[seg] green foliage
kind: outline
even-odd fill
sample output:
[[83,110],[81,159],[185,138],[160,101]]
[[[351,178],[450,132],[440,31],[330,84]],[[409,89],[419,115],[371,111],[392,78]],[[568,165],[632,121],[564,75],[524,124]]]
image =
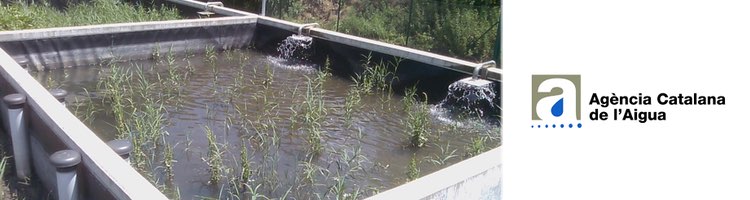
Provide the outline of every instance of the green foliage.
[[407,176],[408,180],[414,180],[420,177],[420,170],[418,166],[419,164],[417,160],[416,155],[413,155],[408,166],[407,172]]
[[339,31],[367,38],[375,39],[390,43],[399,44],[404,44],[406,40],[406,36],[403,33],[404,18],[408,18],[403,14],[409,12],[402,7],[393,6],[395,7],[371,8],[367,10],[370,12],[358,12],[350,16],[342,17],[340,24]]
[[487,137],[479,136],[472,139],[471,143],[468,144],[467,148],[467,152],[468,156],[475,156],[480,154],[488,150],[486,143],[487,139]]
[[[407,133],[409,137],[410,144],[414,147],[420,148],[424,146],[428,139],[428,127],[430,127],[430,114],[429,105],[425,103],[421,102],[414,102],[406,101],[405,108],[408,114],[406,119]],[[414,93],[415,89],[408,89],[406,98],[415,98]]]
[[323,85],[330,76],[332,76],[328,70],[324,69],[319,71],[312,77],[306,77],[308,80],[306,86],[306,90],[302,107],[303,116],[303,121],[307,126],[308,135],[307,140],[310,145],[311,153],[316,154],[323,150],[322,138],[324,133],[322,126],[328,112],[325,103]]
[[439,23],[435,23],[434,36],[435,42],[433,48],[446,50],[449,55],[453,55],[461,57],[488,58],[492,55],[493,49],[495,31],[497,26],[494,20],[488,19],[480,14],[482,13],[467,9],[456,9],[446,11],[444,16]]
[[305,7],[302,0],[280,0],[276,1],[268,1],[267,10],[268,14],[275,16],[282,19],[296,18],[300,17]]
[[219,144],[216,138],[216,136],[213,132],[210,127],[206,126],[204,127],[208,143],[208,151],[206,161],[209,166],[210,178],[210,183],[215,184],[219,183],[221,177],[221,172],[223,168],[222,157],[223,153],[220,149]]
[[[342,1],[341,15],[337,15],[338,11],[338,4],[328,9],[320,7],[318,3],[307,0],[282,0],[272,5],[275,12],[269,15],[299,22],[308,22],[312,20],[322,24],[325,28],[358,36],[411,47],[450,56],[479,61],[489,60],[492,56],[494,50],[500,12],[500,4],[498,0],[412,0],[390,1],[372,0]],[[337,28],[335,20],[340,20]]]
[[140,6],[135,6],[116,0],[92,0],[91,2],[70,5],[65,11],[60,11],[50,6],[41,4],[35,4],[25,5],[21,3],[16,3],[8,5],[0,6],[0,30],[13,30],[37,28],[62,27],[114,23],[170,20],[181,18],[177,9],[162,6],[156,6],[153,8],[147,8]]
[[33,17],[31,12],[25,11],[23,7],[19,4],[11,4],[13,5],[0,6],[0,31],[26,29],[33,28]]

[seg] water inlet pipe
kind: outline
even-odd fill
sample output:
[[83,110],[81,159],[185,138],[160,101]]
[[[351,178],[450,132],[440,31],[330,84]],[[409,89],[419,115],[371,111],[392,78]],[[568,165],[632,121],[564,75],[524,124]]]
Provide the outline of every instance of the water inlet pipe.
[[317,27],[320,25],[317,23],[311,23],[307,24],[302,24],[298,29],[298,34],[300,35],[304,35],[303,32],[304,29],[307,28]]
[[[482,69],[486,69],[496,67],[496,62],[494,61],[486,61],[488,62],[479,63],[475,68],[473,72],[472,80],[475,80],[479,78],[479,74]],[[481,78],[486,78],[487,74],[489,70],[485,70],[485,73],[483,77]]]
[[50,158],[51,163],[56,167],[57,190],[58,198],[60,200],[75,200],[79,199],[77,180],[77,166],[81,161],[81,156],[79,152],[72,150],[60,150],[51,155]]
[[17,177],[22,180],[29,178],[31,173],[30,156],[30,147],[29,136],[27,132],[26,119],[24,116],[24,111],[23,107],[26,102],[26,98],[24,95],[17,93],[5,95],[3,99],[7,108],[5,119],[8,120],[8,129],[11,139]]
[[209,16],[215,14],[213,8],[219,6],[217,7],[222,7],[224,6],[222,2],[218,2],[218,1],[216,2],[206,2],[204,9],[204,11],[199,11],[198,14],[202,16],[204,16],[211,17]]

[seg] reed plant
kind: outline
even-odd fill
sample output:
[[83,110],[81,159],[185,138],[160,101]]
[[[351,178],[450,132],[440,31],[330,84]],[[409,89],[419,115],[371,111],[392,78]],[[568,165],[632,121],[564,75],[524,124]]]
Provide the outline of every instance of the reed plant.
[[407,170],[407,176],[408,180],[414,180],[420,177],[420,171],[419,166],[418,168],[419,163],[416,156],[417,155],[413,155],[409,163]]
[[456,153],[457,149],[452,149],[451,151],[450,142],[449,142],[444,146],[446,147],[440,146],[439,145],[440,150],[440,154],[433,155],[432,157],[428,159],[429,162],[437,166],[439,166],[446,165],[450,159],[457,158],[458,156]]
[[324,97],[325,91],[323,87],[324,83],[331,75],[327,70],[319,70],[314,77],[307,77],[307,82],[305,95],[303,104],[302,113],[303,114],[302,121],[306,125],[307,135],[307,141],[310,146],[311,153],[318,153],[323,149],[322,140],[322,136],[323,132],[322,127],[323,122],[328,112],[325,103]]
[[248,183],[250,180],[251,175],[252,177],[252,172],[250,160],[250,157],[248,153],[247,148],[243,140],[241,147],[240,153],[241,159],[241,170],[240,179],[242,183]]
[[72,104],[68,104],[73,107],[72,111],[74,115],[84,123],[92,123],[95,119],[95,114],[102,109],[98,109],[94,103],[93,96],[86,88],[82,88],[84,89],[84,97],[82,98],[78,96],[74,96],[74,101]]
[[332,194],[333,195],[331,198],[339,200],[352,200],[359,199],[361,194],[359,189],[357,189],[352,192],[348,192],[346,188],[347,188],[346,176],[338,176],[333,179],[334,183],[330,188],[328,192]]
[[168,180],[172,180],[174,177],[174,169],[173,169],[175,161],[174,158],[174,151],[172,146],[165,140],[163,143],[164,143],[163,158],[163,163],[165,173]]
[[[7,186],[4,180],[0,180],[0,197],[4,199],[12,199],[17,197],[10,191],[10,188],[6,188]],[[3,155],[3,156],[0,160],[0,177],[5,177],[7,167],[8,163],[9,157]]]
[[218,81],[220,70],[219,72],[219,68],[217,64],[218,60],[218,56],[215,47],[211,46],[206,46],[205,49],[204,62],[208,64],[211,69],[212,74],[214,79],[213,78],[215,87],[216,86]]
[[106,100],[110,104],[114,119],[114,125],[117,131],[119,139],[127,137],[126,126],[126,116],[128,112],[126,107],[127,105],[127,92],[125,87],[130,80],[131,74],[128,70],[112,62],[107,64],[109,70],[109,74],[101,78],[98,83],[99,90],[102,90]]
[[361,91],[359,90],[355,87],[350,87],[349,91],[347,93],[345,98],[344,113],[345,121],[350,122],[353,113],[357,110],[361,108],[361,103],[362,99],[361,95]]
[[487,137],[485,136],[477,136],[472,139],[470,143],[468,143],[466,149],[468,158],[469,157],[470,157],[478,155],[486,151],[487,149],[486,143],[487,141]]
[[428,104],[422,103],[417,103],[410,106],[411,108],[407,107],[408,112],[406,122],[407,132],[411,146],[419,148],[424,146],[428,139],[428,129],[431,123],[430,118],[430,109]]
[[[363,55],[362,66],[364,70],[361,74],[357,74],[354,79],[357,84],[360,91],[366,94],[370,94],[373,92],[388,92],[392,90],[391,85],[396,79],[394,71],[396,71],[401,61],[400,59],[397,59],[392,62],[385,62],[381,60],[375,64],[372,60],[372,55],[371,53],[367,55]],[[390,68],[394,68],[392,72]]]
[[207,158],[203,159],[209,165],[210,179],[210,183],[214,184],[218,184],[221,180],[222,176],[222,171],[223,167],[222,156],[223,152],[221,150],[217,141],[216,136],[209,126],[204,127],[208,143],[208,147]]
[[151,59],[154,60],[159,63],[162,62],[161,47],[161,45],[157,43],[153,48],[152,51],[151,55]]
[[177,65],[177,59],[175,54],[173,50],[174,49],[170,47],[169,51],[166,57],[167,72],[168,78],[167,77],[168,82],[167,86],[163,89],[170,90],[178,90],[178,86],[179,87],[181,82],[183,82],[183,75],[178,71],[180,70],[178,66]]

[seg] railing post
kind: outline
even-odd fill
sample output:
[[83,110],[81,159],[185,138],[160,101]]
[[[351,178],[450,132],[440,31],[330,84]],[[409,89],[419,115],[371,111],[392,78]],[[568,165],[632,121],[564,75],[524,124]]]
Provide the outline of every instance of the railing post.
[[49,91],[58,101],[62,103],[63,106],[67,105],[66,104],[65,99],[68,94],[68,93],[66,90],[62,89],[53,89]]
[[133,146],[131,141],[127,139],[117,139],[119,140],[114,140],[107,142],[107,145],[112,149],[120,156],[129,164],[130,164],[130,154],[133,150]]
[[8,121],[8,131],[11,138],[14,158],[16,170],[16,174],[19,179],[26,179],[30,176],[31,170],[30,171],[29,138],[27,131],[26,119],[24,116],[24,106],[27,98],[21,94],[16,93],[7,95],[3,99],[7,108],[5,119]]
[[77,166],[81,161],[81,155],[77,151],[71,150],[62,150],[56,152],[49,157],[52,163],[56,168],[57,189],[58,199],[61,200],[76,200],[79,198],[78,194],[77,175],[77,171],[76,173]]
[[262,0],[262,5],[261,16],[266,16],[266,4],[267,0]]

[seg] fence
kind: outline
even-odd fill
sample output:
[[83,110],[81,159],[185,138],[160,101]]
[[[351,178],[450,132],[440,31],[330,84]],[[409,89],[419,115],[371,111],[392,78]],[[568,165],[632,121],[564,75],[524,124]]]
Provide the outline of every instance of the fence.
[[267,16],[303,23],[315,22],[320,23],[323,28],[340,32],[441,54],[479,62],[492,59],[498,61],[500,57],[500,50],[501,8],[499,0],[278,0],[268,1],[267,10]]

